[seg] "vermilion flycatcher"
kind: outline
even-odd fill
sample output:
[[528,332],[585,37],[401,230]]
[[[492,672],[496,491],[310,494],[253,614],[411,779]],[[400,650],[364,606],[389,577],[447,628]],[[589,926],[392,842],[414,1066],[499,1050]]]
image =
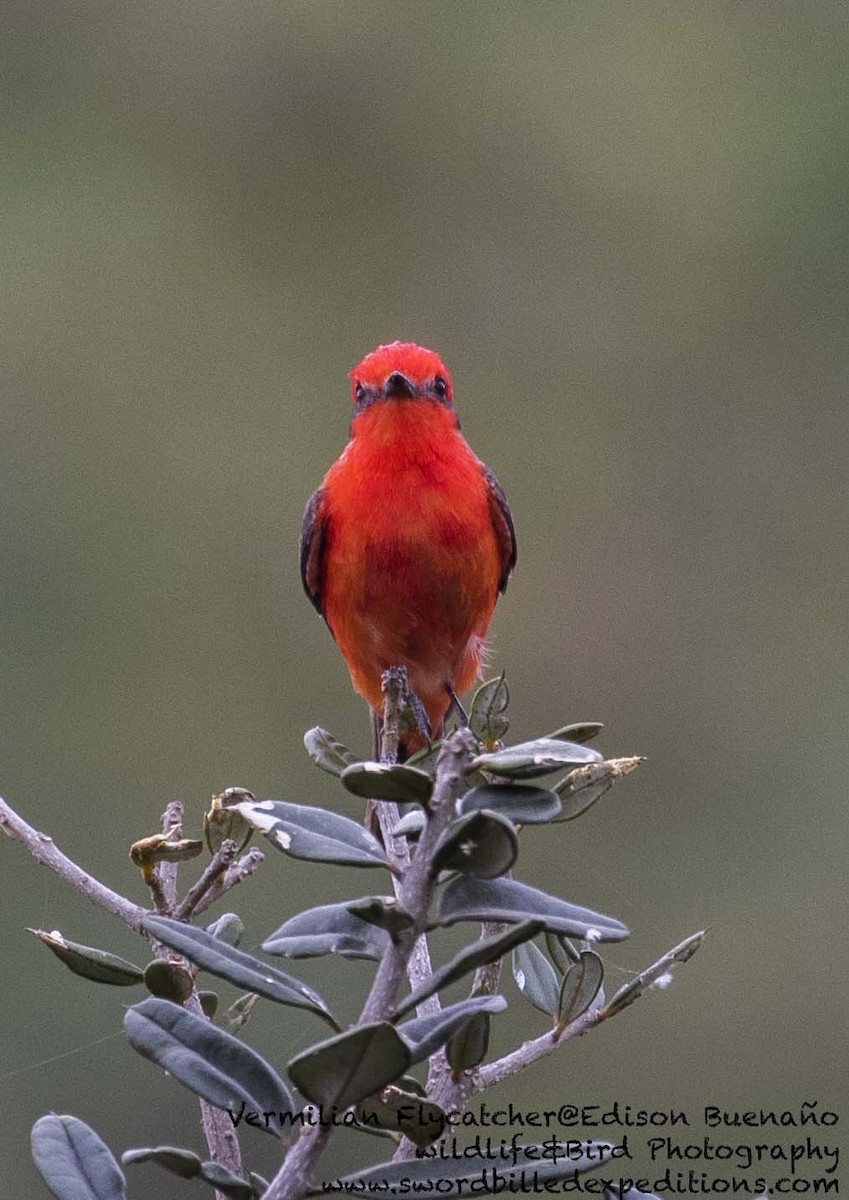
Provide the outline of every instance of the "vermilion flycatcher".
[[[348,665],[353,686],[379,719],[383,709],[381,675],[388,667],[403,666],[432,730],[437,733],[454,696],[467,690],[478,675],[486,635],[498,594],[504,591],[516,560],[515,532],[506,498],[494,474],[474,454],[462,435],[454,409],[451,377],[437,354],[412,343],[397,342],[374,349],[350,374],[354,411],[349,442],[307,504],[301,532],[301,575],[307,595],[327,623]],[[408,755],[426,742],[423,732],[404,734],[401,753]]]

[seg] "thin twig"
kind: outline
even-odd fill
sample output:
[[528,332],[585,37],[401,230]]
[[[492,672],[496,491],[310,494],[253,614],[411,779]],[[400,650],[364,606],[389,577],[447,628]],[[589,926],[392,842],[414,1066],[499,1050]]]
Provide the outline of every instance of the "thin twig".
[[234,863],[230,865],[224,873],[223,878],[219,875],[196,905],[193,913],[197,915],[205,911],[227,892],[255,873],[266,857],[260,849],[254,847]]
[[[471,1096],[476,1092],[474,1071],[464,1071],[455,1079],[443,1047],[430,1057],[426,1087],[427,1095],[445,1110],[462,1112]],[[470,996],[487,996],[497,994],[502,970],[502,959],[492,962],[478,967],[474,975]],[[393,1161],[402,1161],[413,1157],[417,1150],[415,1143],[403,1137],[393,1157]],[[507,929],[507,924],[494,922],[483,922],[480,935],[484,937]]]
[[[80,867],[59,850],[52,838],[31,826],[0,797],[0,827],[9,837],[22,843],[36,861],[50,869],[72,887],[100,907],[118,917],[133,931],[147,937],[141,923],[148,911],[114,892]],[[226,1113],[201,1099],[200,1103],[203,1128],[211,1158],[235,1173],[241,1174],[241,1156],[232,1123]],[[157,891],[167,905],[169,894],[176,895],[176,880],[165,873],[165,878],[159,877]],[[198,1015],[203,1015],[197,994],[193,993],[185,1005]],[[167,833],[177,812],[169,805],[164,818],[168,823]]]
[[601,1023],[601,1008],[588,1010],[564,1028],[557,1038],[552,1030],[535,1039],[529,1040],[512,1052],[493,1062],[477,1068],[472,1074],[474,1085],[470,1094],[475,1094],[517,1074],[540,1059],[557,1050],[559,1046],[575,1037],[583,1035]]
[[236,842],[231,839],[225,839],[213,855],[199,878],[188,891],[181,902],[175,906],[173,915],[176,919],[185,921],[189,920],[206,894],[231,865],[237,852]]
[[[380,762],[391,766],[396,763],[398,755],[400,718],[409,688],[406,668],[390,668],[383,673],[384,712],[380,740]],[[396,869],[393,875],[393,885],[396,895],[400,898],[403,877],[410,864],[411,858],[407,839],[394,837],[392,832],[400,817],[397,803],[390,801],[372,801],[383,843]],[[422,934],[416,941],[407,963],[407,974],[411,989],[415,990],[432,975],[432,967],[427,938]],[[435,1014],[441,1007],[438,996],[434,993],[416,1008],[419,1016]]]
[[380,1019],[390,1011],[400,978],[390,996],[387,981],[397,976],[399,963],[403,973],[415,945],[426,926],[429,904],[435,882],[429,872],[429,863],[437,841],[454,814],[454,803],[476,747],[474,739],[468,731],[461,730],[444,744],[439,756],[431,802],[431,814],[420,836],[415,853],[401,883],[398,895],[400,906],[415,919],[412,929],[399,934],[382,960],[361,1019],[365,1021]]
[[[157,910],[166,914],[172,913],[177,902],[177,881],[178,863],[162,860],[155,865],[150,888]],[[178,835],[182,828],[184,810],[181,801],[175,800],[168,803],[163,814],[161,825],[163,834],[170,839],[172,835]]]
[[138,933],[142,932],[141,924],[147,910],[116,893],[81,868],[58,849],[51,837],[38,831],[31,826],[0,798],[0,827],[9,837],[22,843],[36,861],[50,869],[72,887],[79,891],[95,904],[119,917],[129,928]]

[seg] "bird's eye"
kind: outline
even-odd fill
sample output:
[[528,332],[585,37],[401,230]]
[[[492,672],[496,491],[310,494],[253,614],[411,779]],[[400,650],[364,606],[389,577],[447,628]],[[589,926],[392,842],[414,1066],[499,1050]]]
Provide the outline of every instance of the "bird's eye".
[[433,389],[436,395],[441,399],[446,399],[448,390],[446,381],[442,376],[437,376],[434,380]]
[[355,397],[358,402],[363,400],[365,396],[365,388],[362,383],[358,382],[355,386]]

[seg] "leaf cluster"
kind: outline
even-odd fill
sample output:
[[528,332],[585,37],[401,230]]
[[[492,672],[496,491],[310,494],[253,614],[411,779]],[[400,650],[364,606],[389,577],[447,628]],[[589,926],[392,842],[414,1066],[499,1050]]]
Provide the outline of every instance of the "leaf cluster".
[[[508,692],[503,676],[482,686],[473,702],[468,721],[478,749],[466,757],[462,784],[446,799],[443,746],[433,746],[405,765],[363,761],[320,727],[309,731],[303,740],[313,761],[351,794],[398,807],[394,832],[406,845],[406,867],[363,825],[326,808],[279,799],[257,799],[243,789],[230,789],[215,799],[213,827],[224,832],[251,830],[284,855],[320,864],[385,871],[393,893],[367,893],[291,914],[261,942],[263,954],[295,960],[328,955],[377,963],[370,1003],[361,1015],[333,1012],[328,1001],[296,976],[238,948],[243,924],[230,912],[204,929],[161,911],[144,918],[144,931],[158,955],[147,969],[55,934],[33,931],[74,972],[92,981],[122,986],[146,985],[151,995],[126,1011],[124,1027],[131,1046],[207,1103],[234,1113],[274,1114],[258,1127],[282,1140],[287,1121],[311,1105],[348,1116],[351,1129],[408,1142],[420,1153],[443,1134],[446,1102],[464,1102],[481,1084],[476,1072],[488,1055],[490,1024],[508,1005],[500,989],[500,963],[509,955],[519,997],[552,1018],[550,1041],[558,1041],[576,1021],[609,1019],[694,952],[703,935],[688,940],[618,990],[605,1006],[600,946],[629,936],[623,922],[513,877],[531,826],[558,826],[583,814],[640,759],[608,759],[588,744],[602,729],[594,722],[567,725],[536,739],[506,747]],[[124,1172],[95,1133],[74,1117],[51,1115],[37,1122],[32,1134],[35,1162],[59,1200],[111,1200],[125,1195]],[[285,1070],[266,1061],[237,1036],[257,1000],[304,1010],[330,1029],[330,1036],[285,1051]],[[250,1173],[238,1176],[184,1149],[164,1146],[127,1151],[124,1165],[149,1162],[184,1179],[196,1178],[235,1200],[263,1196],[267,1182]],[[427,934],[437,948],[440,930],[461,923],[483,927],[458,953],[414,982],[405,994],[383,979],[391,961],[406,967],[416,940]],[[208,992],[191,1008],[199,972],[228,981],[246,994],[215,1023],[210,1018],[218,999]],[[406,1178],[445,1179],[453,1167],[442,1159],[400,1163]],[[423,1084],[411,1073],[420,1064],[441,1060],[448,1065],[454,1093],[434,1084],[438,1071]],[[346,1178],[342,1184],[392,1179],[398,1168],[387,1161]],[[546,1164],[546,1178],[557,1178],[602,1164]],[[470,988],[465,998],[447,1002],[442,993],[465,980]]]

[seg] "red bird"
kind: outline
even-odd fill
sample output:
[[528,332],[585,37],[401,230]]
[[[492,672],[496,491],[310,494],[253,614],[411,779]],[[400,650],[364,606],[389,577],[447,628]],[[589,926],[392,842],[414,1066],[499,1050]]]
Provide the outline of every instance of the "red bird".
[[494,474],[476,457],[462,435],[454,409],[451,377],[437,354],[412,343],[397,342],[374,349],[350,374],[354,412],[348,444],[307,504],[300,540],[301,574],[306,594],[328,625],[348,665],[353,687],[368,703],[379,721],[383,708],[381,674],[391,666],[405,666],[420,732],[404,734],[401,752],[405,757],[427,742],[427,722],[437,732],[455,696],[467,690],[478,675],[487,631],[499,592],[503,592],[516,560],[515,532],[507,500]]

